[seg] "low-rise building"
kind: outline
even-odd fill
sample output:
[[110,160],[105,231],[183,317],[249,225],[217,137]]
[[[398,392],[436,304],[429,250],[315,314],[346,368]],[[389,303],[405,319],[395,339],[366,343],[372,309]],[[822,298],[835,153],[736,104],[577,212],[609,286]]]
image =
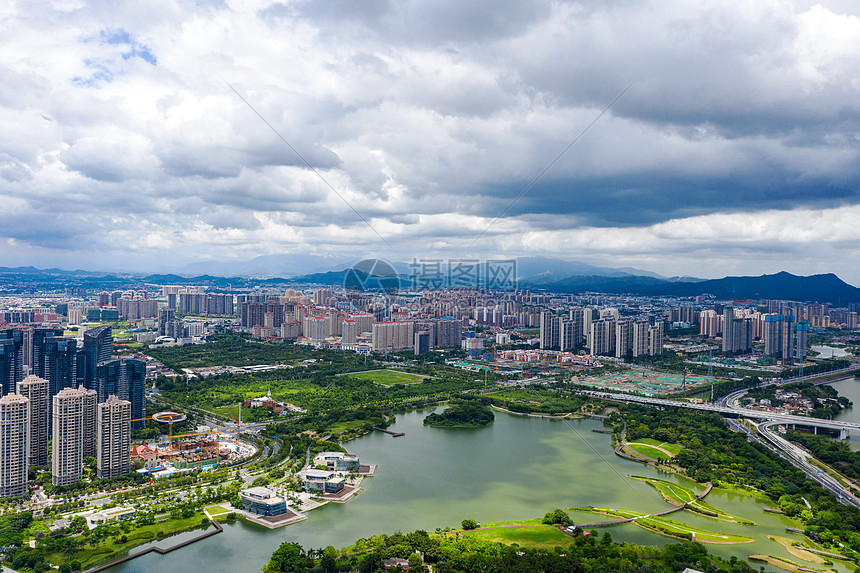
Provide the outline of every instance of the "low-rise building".
[[287,513],[287,509],[286,500],[268,488],[262,487],[252,487],[245,490],[240,490],[239,495],[243,509],[252,513],[265,516],[275,516]]
[[345,485],[345,479],[336,475],[336,473],[332,471],[312,469],[305,469],[299,473],[306,491],[312,493],[338,493],[344,489]]
[[353,469],[358,470],[360,466],[358,455],[341,452],[323,452],[316,455],[314,459],[314,465],[326,465],[330,470],[339,471],[348,471]]

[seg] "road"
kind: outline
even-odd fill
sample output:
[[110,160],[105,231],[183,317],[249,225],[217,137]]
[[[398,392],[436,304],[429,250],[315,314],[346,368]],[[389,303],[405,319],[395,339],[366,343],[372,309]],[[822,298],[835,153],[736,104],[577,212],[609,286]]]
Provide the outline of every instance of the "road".
[[[646,404],[659,407],[681,407],[703,411],[713,411],[727,416],[758,418],[757,433],[752,431],[747,425],[737,419],[726,417],[729,427],[734,431],[744,433],[749,441],[760,443],[802,471],[811,479],[817,482],[834,495],[839,502],[845,505],[860,508],[860,501],[848,492],[842,483],[811,463],[809,454],[772,431],[773,426],[788,424],[822,427],[843,431],[860,430],[860,424],[855,423],[755,411],[740,407],[739,402],[740,398],[747,393],[749,389],[741,389],[733,392],[715,401],[713,405],[692,403],[606,392],[582,391],[582,394],[605,399]],[[762,385],[779,385],[818,377],[822,375],[811,375]],[[853,367],[844,370],[848,374],[857,368]],[[828,374],[834,374],[842,371],[836,371]]]
[[757,428],[760,435],[788,456],[794,465],[803,471],[807,476],[820,484],[834,495],[840,503],[858,508],[860,508],[860,501],[848,492],[843,484],[808,461],[812,456],[802,449],[782,438],[779,434],[772,431],[772,427],[778,424],[776,422],[766,421],[758,424]]

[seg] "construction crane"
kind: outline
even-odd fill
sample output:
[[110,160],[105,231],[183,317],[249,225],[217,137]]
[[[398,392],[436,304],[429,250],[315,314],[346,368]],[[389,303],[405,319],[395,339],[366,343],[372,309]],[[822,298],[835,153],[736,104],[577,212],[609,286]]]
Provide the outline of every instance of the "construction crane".
[[169,442],[173,440],[172,428],[174,423],[178,423],[183,421],[187,418],[185,414],[171,411],[165,411],[154,414],[150,416],[131,420],[131,422],[150,420],[153,420],[159,423],[165,423],[169,424]]

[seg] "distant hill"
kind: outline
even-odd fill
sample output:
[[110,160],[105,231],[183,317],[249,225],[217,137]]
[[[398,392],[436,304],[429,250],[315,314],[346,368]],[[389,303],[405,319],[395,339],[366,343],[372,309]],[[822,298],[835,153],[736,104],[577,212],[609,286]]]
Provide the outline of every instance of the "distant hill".
[[574,293],[591,292],[659,296],[693,296],[709,294],[721,300],[766,299],[827,302],[840,306],[853,302],[860,302],[860,289],[846,283],[832,273],[808,276],[798,276],[785,272],[769,275],[736,277],[690,282],[641,276],[611,277],[589,276],[573,276],[554,281],[520,282],[522,288],[537,288],[548,291]]
[[860,302],[860,289],[846,283],[831,273],[808,276],[797,276],[784,271],[779,273],[754,277],[728,277],[694,283],[675,283],[665,290],[667,294],[693,296],[698,294],[709,293],[722,300],[739,299],[778,299],[802,301],[830,302],[836,305],[844,305],[850,302]]

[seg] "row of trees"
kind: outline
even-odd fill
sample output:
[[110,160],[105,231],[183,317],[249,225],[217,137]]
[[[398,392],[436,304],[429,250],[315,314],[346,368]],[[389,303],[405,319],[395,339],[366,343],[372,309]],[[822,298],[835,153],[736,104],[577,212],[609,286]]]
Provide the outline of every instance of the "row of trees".
[[443,573],[467,572],[472,573],[531,573],[538,571],[549,573],[624,573],[628,572],[673,573],[689,568],[708,573],[751,573],[755,570],[744,562],[733,558],[727,562],[710,555],[705,547],[698,543],[668,544],[661,548],[614,544],[610,535],[606,534],[599,540],[594,536],[580,536],[550,550],[530,548],[491,542],[469,535],[430,535],[423,530],[407,534],[399,533],[358,540],[355,545],[340,552],[331,547],[321,551],[307,551],[295,543],[284,543],[274,554],[264,569],[265,573],[302,573],[312,570],[327,573],[353,571],[372,573],[384,570],[383,560],[393,558],[408,560],[409,570],[420,573],[427,571],[427,564],[432,564],[434,572]]

